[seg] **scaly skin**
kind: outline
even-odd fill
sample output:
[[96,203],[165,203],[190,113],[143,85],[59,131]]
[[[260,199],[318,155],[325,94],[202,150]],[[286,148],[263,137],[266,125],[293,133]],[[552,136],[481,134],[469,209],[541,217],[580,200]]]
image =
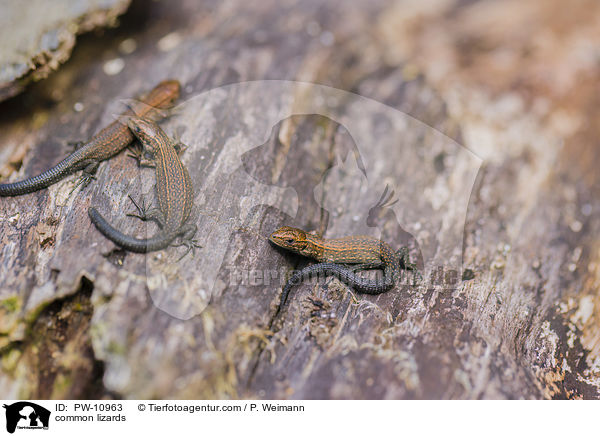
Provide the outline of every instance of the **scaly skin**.
[[[100,162],[118,154],[134,140],[134,136],[126,124],[120,120],[116,120],[99,132],[91,139],[55,166],[39,175],[17,182],[0,185],[0,196],[16,196],[34,192],[47,187],[67,176],[83,168],[82,184],[87,185],[92,178]],[[135,116],[156,120],[162,116],[161,111],[171,107],[180,94],[180,83],[175,80],[168,80],[160,83],[146,96],[131,106],[122,116],[126,117]]]
[[[278,229],[269,236],[269,240],[278,246],[304,256],[318,260],[318,264],[308,266],[302,270],[297,272],[289,279],[284,288],[277,314],[281,311],[285,305],[292,287],[303,279],[316,274],[333,275],[360,292],[370,294],[377,294],[385,292],[393,288],[398,278],[400,268],[407,269],[413,269],[414,265],[406,263],[404,256],[400,256],[385,242],[369,236],[350,236],[337,239],[324,239],[293,227],[284,226]],[[357,269],[383,268],[384,273],[383,280],[369,280],[354,274]],[[350,267],[341,265],[355,265]]]
[[130,251],[143,253],[167,248],[176,237],[182,237],[182,245],[186,245],[188,250],[198,247],[192,238],[196,231],[196,224],[186,224],[191,212],[194,194],[191,179],[187,170],[181,161],[176,150],[176,144],[153,122],[137,118],[131,118],[128,123],[131,130],[144,146],[144,151],[152,156],[156,177],[156,193],[158,201],[158,209],[154,209],[147,212],[139,208],[143,220],[154,220],[158,222],[161,230],[156,236],[146,239],[139,239],[123,234],[110,225],[95,208],[89,208],[88,213],[93,223],[103,235],[121,247]]

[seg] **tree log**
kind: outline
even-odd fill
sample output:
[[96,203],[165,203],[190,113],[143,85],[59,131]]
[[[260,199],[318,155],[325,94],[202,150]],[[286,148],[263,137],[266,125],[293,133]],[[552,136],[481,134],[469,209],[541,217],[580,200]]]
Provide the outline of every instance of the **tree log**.
[[[1,105],[0,148],[3,180],[19,180],[46,170],[69,152],[66,142],[89,138],[123,110],[123,102],[169,77],[182,81],[183,95],[177,107],[160,126],[188,146],[181,156],[193,179],[196,199],[193,214],[202,248],[178,261],[184,249],[175,247],[145,255],[121,251],[101,235],[88,220],[87,208],[93,204],[118,229],[140,237],[158,231],[125,215],[134,211],[128,196],[154,201],[154,175],[123,153],[102,164],[92,185],[74,190],[76,175],[34,194],[0,200],[0,348],[2,355],[0,392],[4,398],[225,398],[362,399],[598,398],[600,385],[599,204],[597,128],[599,66],[589,60],[599,28],[600,5],[582,0],[573,5],[571,21],[549,3],[440,2],[427,8],[396,2],[198,2],[182,0],[168,3],[134,1],[117,29],[81,37],[62,69]],[[287,309],[274,317],[286,274],[310,262],[269,245],[267,236],[280,225],[294,225],[331,238],[364,233],[383,238],[395,248],[407,245],[424,278],[411,274],[392,291],[376,296],[361,295],[332,277],[303,282],[293,290]]]

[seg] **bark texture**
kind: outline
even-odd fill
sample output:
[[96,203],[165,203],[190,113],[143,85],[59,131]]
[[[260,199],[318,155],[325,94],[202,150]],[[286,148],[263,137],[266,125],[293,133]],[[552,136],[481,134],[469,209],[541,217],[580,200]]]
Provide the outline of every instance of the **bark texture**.
[[[161,126],[188,146],[181,156],[192,176],[196,194],[194,217],[201,249],[177,262],[184,249],[174,247],[146,255],[122,252],[97,232],[88,219],[87,208],[94,204],[119,230],[140,236],[158,231],[125,215],[134,211],[127,195],[153,201],[153,170],[139,169],[125,152],[101,165],[93,185],[73,191],[75,176],[32,195],[0,199],[0,394],[6,398],[433,398],[598,398],[600,385],[600,193],[597,170],[600,69],[594,44],[600,35],[600,5],[580,0],[566,11],[556,2],[420,2],[266,1],[261,3],[183,0],[176,2],[134,2],[116,30],[81,37],[70,59],[56,73],[0,105],[0,156],[3,181],[30,177],[53,165],[69,152],[66,142],[89,138],[123,109],[123,101],[167,78],[180,79],[184,93],[178,107]],[[280,225],[293,225],[332,237],[365,233],[382,238],[396,248],[408,244],[427,281],[414,285],[411,276],[394,290],[378,296],[361,296],[331,277],[295,287],[288,308],[275,319],[284,274],[309,262],[270,246],[266,236]]]

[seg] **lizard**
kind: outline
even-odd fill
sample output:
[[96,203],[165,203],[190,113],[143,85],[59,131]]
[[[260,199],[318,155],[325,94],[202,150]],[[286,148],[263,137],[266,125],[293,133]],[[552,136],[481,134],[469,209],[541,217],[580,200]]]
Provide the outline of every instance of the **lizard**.
[[127,250],[140,253],[159,250],[167,247],[178,237],[182,238],[181,245],[185,245],[188,249],[182,257],[192,249],[199,247],[193,237],[197,229],[195,224],[187,223],[193,204],[194,193],[191,179],[187,170],[178,156],[176,143],[154,122],[139,118],[133,117],[128,120],[128,126],[144,147],[144,153],[151,156],[150,162],[139,162],[145,166],[155,166],[156,194],[158,202],[158,208],[146,210],[145,205],[141,207],[134,203],[140,214],[135,216],[145,221],[152,220],[157,222],[161,230],[157,235],[146,239],[140,239],[126,235],[112,227],[98,211],[91,206],[88,210],[88,214],[92,222],[103,235],[119,246]]
[[[360,292],[370,294],[378,294],[386,292],[393,288],[397,282],[400,268],[408,270],[415,269],[415,265],[408,262],[408,250],[404,247],[395,252],[390,245],[383,241],[370,236],[351,236],[335,239],[325,239],[300,229],[284,225],[272,233],[268,239],[275,245],[298,254],[317,260],[319,263],[308,266],[294,273],[284,287],[276,314],[279,314],[285,305],[292,287],[297,284],[304,278],[317,274],[333,275]],[[356,275],[355,271],[382,267],[384,273],[383,280],[370,280]]]
[[[74,152],[53,167],[38,175],[24,180],[12,183],[0,184],[0,196],[15,196],[31,193],[46,188],[72,173],[83,169],[83,174],[79,183],[85,186],[92,180],[100,162],[117,154],[126,147],[134,140],[134,136],[128,127],[118,118],[95,135],[88,141],[79,145]],[[166,80],[161,82],[151,91],[139,101],[133,103],[130,107],[122,116],[128,117],[133,115],[152,119],[157,119],[162,115],[160,111],[171,107],[180,94],[180,83],[176,80]]]

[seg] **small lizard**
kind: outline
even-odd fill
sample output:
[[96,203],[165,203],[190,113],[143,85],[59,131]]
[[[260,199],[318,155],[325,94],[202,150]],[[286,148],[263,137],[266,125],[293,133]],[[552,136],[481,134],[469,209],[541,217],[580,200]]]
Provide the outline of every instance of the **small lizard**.
[[[71,154],[53,167],[38,175],[18,182],[4,184],[0,184],[0,196],[16,196],[31,193],[49,186],[77,171],[83,169],[83,173],[80,184],[87,185],[93,179],[100,162],[117,154],[131,143],[134,139],[132,132],[119,118],[99,132],[86,143],[82,144]],[[168,109],[180,95],[180,83],[176,80],[167,80],[160,83],[149,93],[138,102],[134,103],[122,116],[136,116],[154,119],[158,119],[161,115],[161,109]]]
[[158,207],[147,211],[144,206],[140,207],[134,203],[140,214],[135,216],[145,221],[150,220],[156,221],[162,230],[156,235],[147,239],[139,239],[123,234],[110,225],[95,208],[90,207],[88,213],[94,225],[103,235],[121,247],[130,251],[142,253],[159,250],[168,247],[174,239],[181,236],[182,244],[189,248],[182,257],[192,249],[200,246],[192,239],[197,229],[196,224],[186,223],[190,215],[193,203],[194,194],[191,179],[187,170],[181,161],[177,153],[177,146],[169,136],[153,122],[139,118],[130,118],[127,125],[144,146],[144,154],[149,154],[152,158],[150,163],[143,162],[143,166],[155,166],[156,182],[156,193],[158,201]]
[[[370,236],[350,236],[337,239],[325,239],[296,228],[285,226],[276,230],[269,236],[269,240],[277,246],[314,259],[321,263],[308,266],[301,270],[294,273],[284,287],[276,316],[285,305],[292,286],[299,283],[301,279],[317,274],[333,275],[360,292],[370,294],[379,294],[390,290],[397,282],[400,268],[409,270],[414,269],[415,265],[408,263],[408,254],[406,248],[402,248],[396,252],[385,242]],[[383,268],[384,274],[383,280],[370,280],[356,275],[355,271],[375,268]]]

